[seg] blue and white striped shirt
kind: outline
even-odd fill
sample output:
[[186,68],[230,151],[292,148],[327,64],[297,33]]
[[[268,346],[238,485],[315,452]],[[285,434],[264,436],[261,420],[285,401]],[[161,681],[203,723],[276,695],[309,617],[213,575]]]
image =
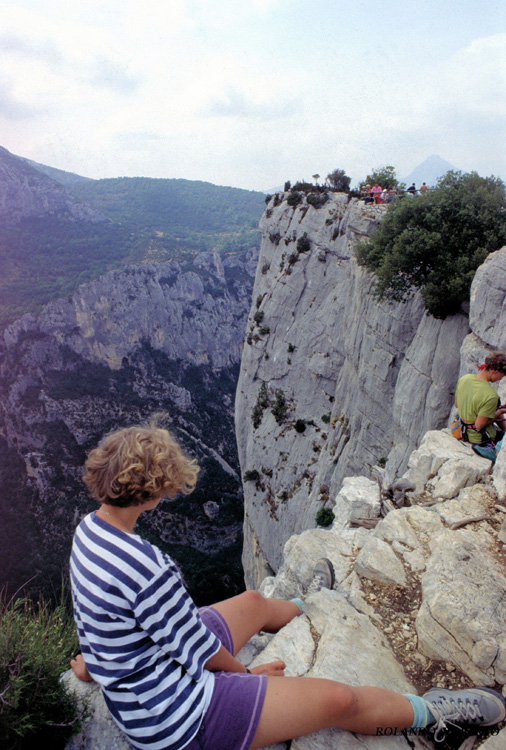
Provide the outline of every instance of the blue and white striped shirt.
[[184,587],[177,569],[170,557],[136,535],[122,532],[91,513],[81,523],[75,533],[70,564],[74,612],[82,654],[91,676],[101,685],[105,699],[113,717],[132,745],[143,750],[178,750],[188,744],[197,732],[212,695],[215,676],[203,666],[220,648],[221,642],[203,623],[193,602]]

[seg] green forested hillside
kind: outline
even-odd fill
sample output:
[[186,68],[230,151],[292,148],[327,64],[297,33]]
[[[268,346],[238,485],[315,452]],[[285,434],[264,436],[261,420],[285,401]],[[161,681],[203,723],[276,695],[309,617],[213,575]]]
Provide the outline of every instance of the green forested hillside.
[[28,312],[36,313],[50,300],[70,295],[79,284],[97,277],[108,270],[142,258],[144,249],[141,238],[121,227],[109,222],[92,223],[85,221],[72,222],[56,217],[27,219],[16,225],[7,225],[0,228],[0,328]]
[[260,239],[258,223],[265,205],[265,197],[263,193],[228,187],[217,186],[206,182],[177,179],[127,178],[117,178],[78,183],[72,187],[73,194],[123,227],[129,226],[133,231],[142,235],[152,254],[158,250],[157,257],[161,259],[164,253],[170,255],[184,250],[201,251],[216,249],[220,251],[235,250],[256,245]]
[[214,185],[206,182],[180,179],[122,178],[89,181],[75,184],[71,191],[82,200],[118,222],[129,222],[158,231],[171,232],[190,229],[197,233],[241,231],[245,229],[257,230],[259,217],[265,205],[265,196],[258,192]]
[[[128,263],[188,256],[198,252],[216,249],[221,252],[249,248],[259,243],[258,223],[265,204],[265,197],[262,193],[214,185],[210,183],[177,179],[124,178],[98,180],[61,180],[67,191],[109,219],[100,221],[76,220],[62,212],[48,211],[47,215],[0,225],[0,328],[28,312],[37,313],[43,305],[53,299],[72,294],[79,284],[96,278],[106,271]],[[58,170],[51,170],[51,179],[58,181]],[[41,165],[31,165],[35,169],[42,171]],[[46,167],[43,174],[50,175]]]

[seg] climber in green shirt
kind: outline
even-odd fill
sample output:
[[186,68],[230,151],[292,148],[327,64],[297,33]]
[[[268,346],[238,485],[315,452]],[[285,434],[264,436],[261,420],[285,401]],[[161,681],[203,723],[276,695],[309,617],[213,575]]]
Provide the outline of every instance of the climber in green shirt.
[[504,432],[496,429],[493,423],[498,422],[503,427],[503,416],[506,412],[506,407],[500,407],[500,399],[491,384],[500,381],[506,374],[506,354],[498,352],[486,357],[484,364],[480,366],[477,374],[467,374],[460,378],[457,384],[455,403],[462,421],[467,428],[467,440],[473,444],[484,444],[500,440]]

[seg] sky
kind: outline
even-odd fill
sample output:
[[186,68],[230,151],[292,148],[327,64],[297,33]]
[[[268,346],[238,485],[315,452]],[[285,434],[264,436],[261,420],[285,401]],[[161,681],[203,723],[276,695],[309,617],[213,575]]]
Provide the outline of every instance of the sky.
[[357,182],[378,166],[393,165],[401,178],[434,153],[463,170],[506,178],[506,2],[488,0],[345,0],[0,0],[0,145],[19,156],[91,178],[127,176],[183,178],[264,191],[292,182],[342,169]]

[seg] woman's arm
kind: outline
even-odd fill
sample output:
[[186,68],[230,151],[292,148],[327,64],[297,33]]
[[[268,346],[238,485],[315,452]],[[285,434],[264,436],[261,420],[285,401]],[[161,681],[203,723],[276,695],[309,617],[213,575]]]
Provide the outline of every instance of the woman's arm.
[[211,671],[241,672],[245,673],[247,668],[243,665],[228,652],[223,645],[222,645],[218,651],[205,663],[205,668]]
[[[246,667],[242,664],[226,650],[222,645],[218,652],[211,657],[205,664],[205,668],[211,671],[219,671],[247,673]],[[260,665],[251,669],[252,674],[265,674],[269,676],[284,676],[285,663],[280,660],[278,661]]]

